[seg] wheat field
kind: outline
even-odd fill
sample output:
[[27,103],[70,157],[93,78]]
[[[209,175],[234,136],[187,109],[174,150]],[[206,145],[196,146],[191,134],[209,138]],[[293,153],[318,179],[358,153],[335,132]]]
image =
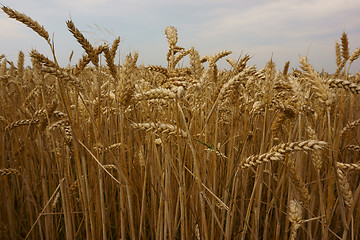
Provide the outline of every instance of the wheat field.
[[[359,58],[360,48],[350,52],[347,34],[343,33],[335,45],[337,70],[333,73],[317,72],[307,57],[300,57],[297,69],[289,69],[289,61],[279,71],[272,59],[261,69],[248,65],[249,54],[230,59],[231,51],[223,51],[213,55],[200,56],[196,49],[179,47],[176,27],[166,27],[165,32],[169,46],[166,66],[146,66],[137,64],[138,52],[129,53],[119,65],[114,62],[121,38],[116,38],[112,44],[92,45],[71,20],[66,22],[69,33],[83,48],[84,54],[75,66],[60,67],[57,61],[53,41],[44,27],[28,16],[3,5],[2,12],[35,31],[49,46],[53,56],[46,56],[35,50],[30,51],[31,67],[23,66],[27,55],[20,51],[16,63],[1,55],[0,78],[0,239],[238,239],[360,239],[359,177],[360,130],[360,71],[355,75],[348,74],[351,64]],[[231,70],[218,69],[217,61],[225,58]],[[179,66],[183,58],[189,58],[189,66]]]

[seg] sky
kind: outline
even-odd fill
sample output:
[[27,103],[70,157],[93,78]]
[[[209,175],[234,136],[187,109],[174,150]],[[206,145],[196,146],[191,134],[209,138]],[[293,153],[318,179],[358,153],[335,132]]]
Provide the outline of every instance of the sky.
[[[178,46],[188,49],[192,47],[198,50],[201,56],[213,55],[223,50],[233,51],[230,57],[236,60],[245,54],[252,56],[248,64],[261,68],[272,58],[280,71],[289,59],[291,68],[299,68],[299,56],[306,56],[317,71],[336,72],[335,41],[339,42],[343,32],[347,33],[350,45],[350,53],[360,46],[360,0],[233,0],[79,0],[0,0],[1,4],[26,14],[43,25],[55,42],[56,57],[63,68],[69,64],[69,55],[74,51],[71,65],[75,64],[85,52],[67,29],[65,21],[72,19],[76,26],[95,47],[105,42],[111,44],[118,35],[121,40],[119,54],[116,60],[122,62],[127,54],[138,51],[139,57],[138,64],[167,66],[166,57],[168,46],[164,31],[167,26],[175,26],[178,31]],[[8,60],[16,62],[19,50],[24,52],[28,62],[31,49],[37,50],[50,58],[51,52],[45,40],[21,23],[9,18],[5,13],[0,10],[0,55],[4,53]],[[360,58],[351,65],[350,73],[360,72]],[[220,68],[230,69],[229,64],[223,59],[218,62]],[[184,59],[183,66],[187,66],[189,61]]]

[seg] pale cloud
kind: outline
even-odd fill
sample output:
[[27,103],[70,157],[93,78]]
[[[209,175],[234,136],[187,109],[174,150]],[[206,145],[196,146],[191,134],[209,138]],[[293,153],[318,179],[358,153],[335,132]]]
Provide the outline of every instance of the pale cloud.
[[[66,62],[71,49],[75,49],[74,60],[84,52],[80,46],[67,30],[65,21],[71,17],[76,25],[92,43],[97,44],[105,40],[111,42],[117,36],[121,37],[121,51],[122,55],[139,50],[139,60],[146,64],[166,65],[167,42],[164,33],[164,28],[169,25],[177,26],[179,37],[179,45],[186,48],[194,47],[198,49],[201,55],[212,54],[225,49],[233,51],[231,57],[236,58],[242,53],[248,53],[254,57],[250,61],[260,67],[272,56],[280,68],[286,60],[291,60],[293,65],[298,62],[298,56],[306,54],[309,50],[310,59],[317,67],[325,67],[325,70],[334,69],[334,42],[340,38],[343,31],[349,34],[351,50],[357,48],[356,43],[360,43],[360,30],[359,21],[357,16],[360,11],[360,0],[259,0],[255,1],[235,0],[176,0],[66,0],[62,1],[48,0],[19,1],[3,0],[4,4],[9,6],[32,17],[45,27],[51,35],[55,32],[55,41],[58,58]],[[9,48],[26,50],[34,45],[25,40],[24,44],[14,47],[16,39],[26,39],[30,33],[26,26],[13,20],[7,20],[5,14],[0,14],[0,26],[3,30],[0,39],[0,44]],[[359,69],[359,65],[354,65],[354,70]],[[3,40],[13,38],[13,42]],[[34,33],[31,38],[38,39]]]
[[25,32],[23,28],[24,26],[23,26],[14,20],[10,20],[6,18],[0,18],[0,27],[1,31],[0,38],[2,40],[6,40],[20,38],[29,38],[31,34],[29,32]]
[[95,8],[99,6],[102,6],[109,3],[109,0],[64,0],[58,3],[58,4],[68,8],[89,8]]
[[[208,20],[197,24],[186,24],[182,26],[186,35],[190,35],[196,46],[201,49],[203,54],[213,54],[221,50],[226,49],[234,51],[232,57],[237,58],[240,54],[248,53],[253,56],[251,62],[262,67],[271,57],[281,65],[290,59],[294,67],[298,67],[298,59],[300,55],[308,55],[317,69],[322,68],[329,71],[336,68],[335,60],[334,42],[338,41],[344,30],[349,34],[351,49],[357,48],[356,44],[360,42],[358,13],[360,9],[360,1],[319,0],[315,1],[290,1],[281,0],[277,1],[265,1],[260,4],[255,4],[244,7],[234,2],[202,14]],[[360,64],[356,63],[351,69],[359,69]]]
[[[354,9],[360,10],[360,1],[316,0],[318,1],[295,1],[282,0],[278,1],[273,1],[243,9],[232,5],[217,9],[207,13],[212,16],[214,20],[192,27],[197,32],[197,36],[205,38],[226,35],[233,36],[239,35],[236,33],[246,33],[264,37],[268,36],[275,37],[284,36],[293,38],[325,34],[329,34],[339,27],[344,27],[343,21],[333,21],[333,24],[326,24],[326,20],[330,22],[333,19],[339,18],[339,14],[343,14]],[[358,18],[357,14],[347,15],[346,28],[352,28],[358,25]]]

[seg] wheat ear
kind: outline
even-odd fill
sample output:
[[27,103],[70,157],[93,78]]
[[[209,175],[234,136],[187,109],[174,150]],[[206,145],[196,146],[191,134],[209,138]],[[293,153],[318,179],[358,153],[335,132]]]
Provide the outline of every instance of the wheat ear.
[[160,73],[166,76],[167,77],[169,77],[168,70],[166,68],[159,66],[155,65],[151,65],[147,67],[148,70]]
[[251,167],[255,167],[261,164],[272,161],[279,161],[283,159],[283,154],[276,152],[270,152],[259,155],[256,155],[248,157],[247,159],[243,161],[240,167],[243,169],[245,169]]
[[303,217],[302,208],[301,204],[297,201],[295,200],[291,200],[290,202],[288,214],[289,216],[289,220],[292,224],[290,234],[289,240],[295,240],[296,238],[296,234],[298,229],[301,225],[303,221]]
[[47,58],[47,57],[40,53],[35,50],[31,50],[30,55],[30,57],[36,61],[37,61],[43,64],[48,67],[56,68],[56,64],[52,61]]
[[336,162],[336,167],[340,168],[343,171],[347,171],[351,170],[360,171],[360,164],[356,163],[346,163]]
[[[323,165],[323,161],[320,155],[319,150],[314,150],[316,151],[312,152],[312,159],[316,169],[318,170],[316,171],[320,174],[321,169]],[[317,140],[317,135],[315,131],[312,127],[308,126],[306,129],[307,132],[310,138]]]
[[278,161],[283,159],[284,154],[289,153],[295,151],[302,151],[315,150],[322,149],[327,143],[322,141],[314,140],[305,140],[307,141],[288,143],[280,144],[274,147],[268,152],[261,155],[257,155],[249,157],[244,161],[242,163],[240,167],[243,168],[254,167],[260,164],[271,161]]
[[321,79],[319,75],[314,69],[312,65],[310,65],[306,57],[300,57],[301,68],[306,72],[305,75],[309,79],[312,84],[311,86],[316,92],[319,98],[319,100],[327,105],[331,102],[331,97],[328,85],[325,84]]
[[193,48],[192,47],[189,55],[190,57],[190,61],[191,73],[192,77],[196,79],[199,79],[203,70],[203,66],[201,64],[199,52],[195,49]]
[[5,129],[5,131],[9,131],[17,127],[27,125],[34,125],[39,123],[40,121],[40,119],[38,118],[33,118],[31,119],[20,120],[10,123]]
[[335,45],[336,61],[336,62],[337,67],[340,67],[342,62],[341,50],[341,46],[340,45],[336,40]]
[[295,142],[289,143],[285,143],[274,146],[270,151],[271,152],[278,152],[283,154],[295,151],[302,151],[317,150],[321,149],[327,145],[327,143],[323,141],[315,140],[307,140],[305,141]]
[[305,206],[309,206],[311,197],[310,196],[308,189],[306,187],[305,181],[298,175],[295,167],[295,163],[294,160],[289,158],[287,162],[287,166],[288,174],[292,183],[294,184],[296,191],[299,194],[302,201],[305,205]]
[[149,131],[153,130],[157,132],[164,133],[169,135],[176,136],[178,131],[180,136],[184,138],[187,138],[188,135],[187,134],[184,130],[178,129],[178,127],[174,125],[171,124],[158,122],[159,123],[150,122],[148,123],[132,123],[132,127],[135,129],[137,129],[145,131]]
[[341,130],[340,135],[340,139],[344,140],[342,139],[354,128],[360,125],[360,119],[358,119],[348,124]]
[[24,73],[24,53],[21,51],[19,51],[18,58],[18,62],[17,66],[18,66],[17,76],[20,81],[22,81],[22,80]]
[[137,100],[137,101],[145,99],[145,100],[156,99],[164,99],[168,100],[171,99],[175,99],[176,95],[175,93],[170,90],[163,88],[155,88],[140,94],[136,94],[135,96],[135,100]]
[[85,89],[84,88],[78,78],[69,73],[66,72],[52,67],[43,66],[42,69],[43,72],[48,73],[49,73],[54,76],[64,80],[70,83],[74,86],[79,90],[81,91]]
[[360,47],[359,47],[350,55],[349,60],[349,64],[352,64],[352,62],[358,59],[360,55]]
[[342,61],[338,67],[336,71],[333,76],[334,78],[338,78],[339,77],[342,70],[345,66],[346,62],[347,61]]
[[341,45],[342,49],[341,53],[343,58],[343,62],[346,62],[349,58],[349,43],[347,35],[344,31],[341,38]]
[[73,22],[70,20],[66,22],[68,29],[73,35],[77,40],[89,56],[92,62],[95,66],[98,66],[98,60],[99,60],[94,49],[87,39],[84,36],[75,26]]
[[330,87],[335,88],[342,88],[347,90],[355,94],[360,94],[360,86],[356,84],[346,80],[340,79],[329,79],[325,81]]
[[193,50],[191,49],[187,49],[189,50],[183,50],[181,51],[175,56],[174,61],[174,66],[176,66],[179,61],[184,57],[189,54],[191,54],[189,53]]
[[288,74],[288,70],[290,65],[290,61],[287,61],[284,66],[283,73],[284,77],[285,76]]
[[37,33],[42,37],[51,45],[50,42],[49,34],[48,33],[43,26],[42,27],[39,23],[28,16],[22,13],[17,12],[17,11],[12,9],[5,6],[3,6],[2,9],[9,17],[15,19],[20,22],[21,22],[33,30]]
[[208,61],[209,63],[209,68],[210,68],[214,67],[217,61],[222,58],[232,53],[233,52],[225,50],[223,51],[222,51],[214,55],[213,56],[209,55],[204,56],[201,60],[202,63]]
[[352,205],[353,199],[353,197],[351,189],[346,177],[346,176],[343,170],[338,167],[336,167],[336,171],[339,181],[340,192],[341,192],[344,199],[344,201],[347,207],[350,209]]
[[116,55],[116,52],[119,46],[120,42],[120,37],[119,37],[117,38],[113,41],[113,42],[112,46],[110,50],[110,54],[111,54],[113,61]]
[[176,28],[172,26],[168,26],[167,28],[166,26],[165,33],[168,41],[169,47],[170,49],[171,47],[171,49],[175,47],[178,40],[177,31],[177,29]]
[[113,59],[113,54],[108,48],[107,46],[104,50],[104,51],[106,62],[109,68],[111,74],[114,79],[117,79],[117,70],[114,64],[113,60],[114,58]]
[[21,174],[19,170],[11,168],[3,168],[5,169],[0,169],[0,176],[4,176],[15,175],[19,175]]
[[346,148],[351,151],[360,152],[360,146],[356,145],[347,145]]

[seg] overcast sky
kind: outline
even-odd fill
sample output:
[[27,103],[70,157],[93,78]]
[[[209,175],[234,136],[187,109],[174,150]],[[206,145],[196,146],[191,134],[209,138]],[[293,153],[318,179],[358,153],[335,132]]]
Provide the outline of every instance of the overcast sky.
[[[285,62],[290,60],[293,68],[299,68],[299,56],[307,55],[311,64],[319,71],[324,70],[332,73],[336,70],[335,57],[335,41],[340,41],[341,34],[345,31],[349,38],[351,52],[360,46],[360,0],[261,0],[257,1],[231,0],[113,0],[3,0],[1,3],[29,16],[43,25],[54,39],[57,59],[64,68],[67,64],[70,53],[74,49],[73,65],[85,53],[66,28],[65,21],[71,19],[93,45],[99,45],[105,41],[111,43],[119,35],[121,39],[120,50],[120,60],[124,59],[125,55],[135,51],[139,52],[139,64],[166,66],[167,41],[164,32],[165,27],[171,25],[178,29],[178,45],[187,49],[193,47],[199,50],[201,56],[216,53],[223,50],[230,50],[234,52],[229,56],[235,59],[247,53],[252,57],[249,63],[261,68],[272,57],[278,68],[282,69]],[[0,15],[0,54],[5,54],[8,60],[16,62],[19,50],[23,50],[27,57],[32,48],[50,57],[50,51],[44,40],[22,24],[8,17],[1,10]],[[360,70],[360,60],[356,60],[351,69],[353,73]],[[225,60],[219,62],[221,67],[229,68]]]

